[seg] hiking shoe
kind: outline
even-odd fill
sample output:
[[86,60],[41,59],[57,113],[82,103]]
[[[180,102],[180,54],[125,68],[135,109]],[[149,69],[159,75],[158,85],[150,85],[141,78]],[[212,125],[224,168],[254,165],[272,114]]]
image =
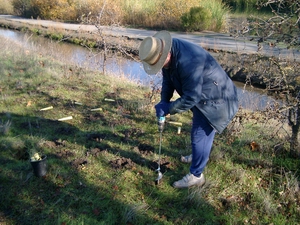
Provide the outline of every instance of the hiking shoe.
[[176,188],[186,188],[195,185],[200,186],[204,185],[205,181],[205,176],[204,178],[203,172],[200,177],[197,177],[190,173],[189,173],[180,180],[173,183],[173,187]]
[[181,162],[186,163],[191,163],[192,161],[192,153],[191,155],[185,156],[181,156]]

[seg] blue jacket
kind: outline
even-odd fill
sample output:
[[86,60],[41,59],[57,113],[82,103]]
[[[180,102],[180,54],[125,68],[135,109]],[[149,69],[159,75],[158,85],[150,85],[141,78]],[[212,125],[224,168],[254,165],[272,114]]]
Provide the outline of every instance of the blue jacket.
[[181,97],[170,104],[169,110],[171,115],[174,114],[183,112],[193,108],[194,107],[198,108],[215,130],[220,133],[224,130],[235,115],[238,110],[238,98],[236,88],[232,81],[214,58],[205,50],[201,47],[197,45],[184,40],[173,38],[171,52],[171,63],[168,69],[163,68],[162,70],[163,78],[161,96],[161,101],[169,102],[172,97],[175,89],[180,96]]

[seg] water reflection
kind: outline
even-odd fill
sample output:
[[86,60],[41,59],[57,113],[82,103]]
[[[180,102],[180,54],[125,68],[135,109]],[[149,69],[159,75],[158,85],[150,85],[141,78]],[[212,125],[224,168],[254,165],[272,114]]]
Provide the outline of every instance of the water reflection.
[[[153,85],[160,86],[161,82],[161,75],[159,74],[155,76],[150,76],[145,73],[140,62],[115,55],[109,56],[105,66],[103,64],[103,53],[94,50],[90,50],[86,47],[70,44],[63,42],[59,42],[29,34],[25,34],[20,32],[4,29],[0,29],[0,36],[8,39],[16,44],[35,52],[46,54],[57,59],[62,60],[66,63],[95,70],[103,71],[105,68],[106,73],[113,74],[117,76],[123,76],[135,81],[143,85]],[[259,89],[250,87],[240,83],[236,82],[235,83],[238,88],[238,93],[241,104],[243,108],[254,110],[259,109],[263,109],[268,103],[271,104],[276,101],[265,94]]]

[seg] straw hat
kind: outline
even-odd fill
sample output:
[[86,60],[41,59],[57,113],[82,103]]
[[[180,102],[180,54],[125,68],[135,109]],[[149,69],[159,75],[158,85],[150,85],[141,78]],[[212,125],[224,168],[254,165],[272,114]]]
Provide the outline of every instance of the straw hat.
[[140,45],[139,50],[139,56],[142,62],[145,72],[150,75],[155,74],[160,70],[161,70],[167,58],[169,51],[170,53],[172,42],[172,38],[169,32],[167,31],[161,31],[156,33],[153,37],[148,37],[144,39]]

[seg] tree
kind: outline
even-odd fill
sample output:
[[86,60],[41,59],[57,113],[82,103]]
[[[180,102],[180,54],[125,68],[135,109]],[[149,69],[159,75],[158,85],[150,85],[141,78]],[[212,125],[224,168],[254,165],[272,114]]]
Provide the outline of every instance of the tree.
[[[268,6],[272,11],[272,16],[266,19],[256,18],[249,22],[249,26],[245,31],[254,33],[257,38],[257,42],[258,50],[262,47],[262,43],[268,43],[270,46],[283,45],[287,48],[299,48],[300,44],[300,0],[258,0],[258,9]],[[300,129],[300,67],[296,57],[291,57],[288,59],[282,59],[278,57],[269,57],[269,66],[265,70],[263,75],[267,81],[269,91],[277,91],[284,95],[284,105],[280,112],[284,112],[292,133],[289,140],[290,146],[290,154],[295,157],[300,157],[300,147],[298,137]]]
[[292,47],[299,46],[300,42],[299,32],[300,26],[300,0],[258,0],[258,9],[268,6],[272,9],[273,16],[266,20],[262,20],[256,23],[257,27],[258,35],[264,40],[271,39],[277,43],[282,42],[286,44],[288,48]]

